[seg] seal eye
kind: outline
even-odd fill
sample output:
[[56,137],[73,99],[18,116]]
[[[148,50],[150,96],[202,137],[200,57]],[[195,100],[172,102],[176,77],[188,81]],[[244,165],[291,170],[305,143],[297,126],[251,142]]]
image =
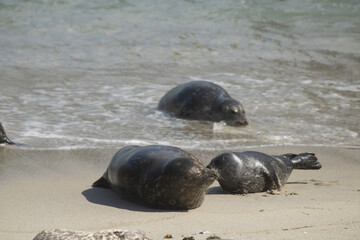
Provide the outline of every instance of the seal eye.
[[238,112],[238,109],[232,109],[229,111],[233,114],[238,114],[239,110]]

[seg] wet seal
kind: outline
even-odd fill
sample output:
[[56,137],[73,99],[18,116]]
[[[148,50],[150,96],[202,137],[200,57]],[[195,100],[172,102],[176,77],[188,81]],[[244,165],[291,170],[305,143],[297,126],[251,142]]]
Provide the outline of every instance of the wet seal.
[[219,155],[212,159],[210,163],[207,167],[214,170],[217,175],[217,179],[221,186],[224,190],[234,194],[239,194],[261,192],[269,190],[280,190],[287,180],[293,169],[311,169],[316,170],[321,168],[321,164],[317,160],[317,158],[314,153],[286,154],[275,156],[271,156],[264,153],[252,151],[248,151],[244,152],[226,152]]
[[0,144],[6,144],[15,145],[16,143],[10,140],[7,136],[4,128],[3,127],[1,121],[0,123]]
[[238,126],[248,124],[246,118],[244,109],[240,102],[230,97],[230,95],[221,87],[213,83],[205,81],[193,81],[179,85],[167,92],[161,99],[157,107],[158,109],[171,115],[172,116],[183,119],[196,120],[200,120],[216,122],[224,121],[227,125]]
[[106,240],[150,240],[149,238],[145,237],[144,233],[140,231],[118,230],[118,229],[93,232],[78,231],[59,229],[52,229],[48,230],[44,230],[35,236],[34,240],[69,240],[80,239],[95,240],[99,239]]
[[128,146],[121,149],[115,154],[103,176],[93,184],[93,187],[101,187],[110,188],[119,193],[125,198],[153,208],[163,209],[184,210],[193,209],[198,207],[202,204],[206,190],[214,181],[216,176],[213,170],[207,168],[197,159],[189,153],[177,147],[157,145],[149,146]]

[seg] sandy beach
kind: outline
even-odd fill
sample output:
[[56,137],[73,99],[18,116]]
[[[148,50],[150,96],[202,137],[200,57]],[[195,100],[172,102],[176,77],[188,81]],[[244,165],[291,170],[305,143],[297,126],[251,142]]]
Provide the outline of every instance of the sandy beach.
[[[171,234],[174,240],[192,236],[197,240],[205,239],[213,235],[226,239],[344,239],[360,239],[360,149],[353,148],[298,146],[283,146],[230,149],[234,151],[255,150],[271,154],[315,152],[323,166],[319,171],[293,171],[285,187],[280,192],[243,195],[232,195],[224,193],[216,182],[210,187],[202,207],[188,211],[163,211],[144,207],[127,201],[108,189],[91,188],[91,184],[103,174],[111,158],[117,149],[38,150],[31,150],[8,146],[0,146],[0,239],[33,239],[41,230],[55,228],[88,231],[94,231],[114,228],[144,231],[145,235],[152,239],[163,239],[165,235]],[[219,152],[188,150],[206,164]]]

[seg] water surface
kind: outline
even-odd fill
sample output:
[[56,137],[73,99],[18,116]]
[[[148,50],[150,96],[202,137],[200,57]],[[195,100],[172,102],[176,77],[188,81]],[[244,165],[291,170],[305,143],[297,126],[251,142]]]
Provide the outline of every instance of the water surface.
[[[293,145],[360,146],[360,2],[356,0],[339,1],[321,0],[249,1],[114,1],[76,0],[40,1],[2,0],[0,6],[0,119],[12,139],[25,144],[27,148],[48,149],[95,147],[118,147],[130,144],[168,144],[186,148],[211,149],[226,149],[265,145]],[[205,122],[174,119],[156,110],[157,103],[164,94],[176,85],[193,80],[207,80],[220,85],[244,105],[250,125],[239,128]]]

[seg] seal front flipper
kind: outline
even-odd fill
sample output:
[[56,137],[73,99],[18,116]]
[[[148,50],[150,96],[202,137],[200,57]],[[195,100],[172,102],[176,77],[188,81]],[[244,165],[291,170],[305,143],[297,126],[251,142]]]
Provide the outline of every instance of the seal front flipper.
[[273,190],[279,190],[282,188],[282,184],[276,172],[270,164],[266,163],[265,163],[261,171],[263,175],[265,181],[265,185],[262,191]]
[[0,144],[5,143],[12,145],[17,144],[15,143],[8,138],[2,125],[0,121]]
[[111,188],[111,187],[107,180],[103,177],[102,177],[96,181],[92,184],[92,187],[96,187],[107,188]]
[[316,170],[321,168],[322,167],[320,163],[316,160],[318,160],[314,153],[301,153],[289,159],[292,161],[294,168],[295,169],[299,169],[308,170],[312,169]]

